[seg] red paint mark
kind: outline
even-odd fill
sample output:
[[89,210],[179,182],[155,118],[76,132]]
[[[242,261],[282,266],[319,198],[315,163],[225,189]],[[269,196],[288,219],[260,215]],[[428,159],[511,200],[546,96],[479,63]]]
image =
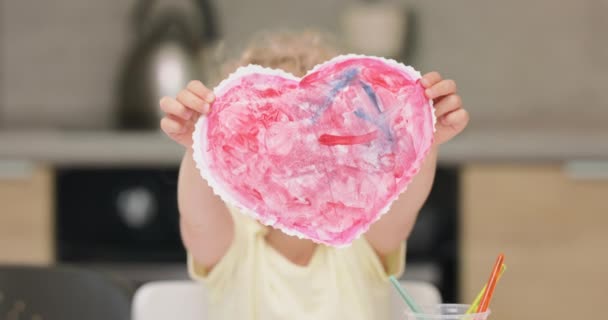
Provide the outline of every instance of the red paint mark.
[[266,98],[275,97],[280,95],[282,93],[278,90],[270,88],[262,91],[260,91],[260,96]]
[[340,136],[325,134],[321,135],[318,140],[320,144],[325,145],[331,146],[340,145],[346,145],[365,144],[370,142],[376,139],[378,134],[377,130],[367,134],[356,136]]
[[263,198],[261,193],[256,189],[252,189],[251,192],[251,193],[254,197],[260,201],[263,201]]

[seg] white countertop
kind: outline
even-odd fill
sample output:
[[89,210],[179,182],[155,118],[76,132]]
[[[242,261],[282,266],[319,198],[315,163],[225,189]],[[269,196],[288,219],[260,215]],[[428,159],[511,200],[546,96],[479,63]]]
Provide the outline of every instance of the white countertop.
[[[23,160],[48,163],[52,165],[99,166],[169,166],[178,165],[183,153],[183,148],[169,140],[159,132],[110,132],[46,131],[30,132],[0,131],[0,160]],[[564,133],[540,131],[534,132],[520,132],[493,130],[489,132],[469,130],[450,142],[442,146],[440,153],[440,162],[444,164],[455,164],[475,162],[563,162],[577,160],[608,160],[608,130],[604,132],[572,132]]]
[[179,164],[183,153],[183,148],[170,140],[159,132],[123,132],[101,131],[96,132],[84,131],[57,131],[13,132],[0,132],[0,159],[35,161],[49,163],[53,165],[112,166],[127,166],[131,165],[144,166],[171,166]]

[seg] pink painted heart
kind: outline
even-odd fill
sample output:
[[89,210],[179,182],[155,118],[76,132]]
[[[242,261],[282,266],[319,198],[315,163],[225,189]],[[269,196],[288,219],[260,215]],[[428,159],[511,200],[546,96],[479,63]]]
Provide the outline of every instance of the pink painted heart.
[[420,74],[410,67],[382,58],[349,55],[335,58],[315,68],[301,79],[282,71],[253,66],[240,68],[215,89],[216,99],[208,116],[199,118],[194,135],[194,156],[201,174],[221,198],[267,225],[271,225],[289,234],[311,239],[316,242],[337,246],[347,245],[367,230],[390,206],[417,173],[433,142],[434,118],[432,103],[424,96],[424,88],[419,84]]

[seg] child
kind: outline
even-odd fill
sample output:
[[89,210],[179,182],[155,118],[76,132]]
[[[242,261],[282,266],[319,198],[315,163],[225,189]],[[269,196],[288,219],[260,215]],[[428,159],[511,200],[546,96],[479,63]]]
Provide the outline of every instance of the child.
[[[213,92],[198,81],[193,81],[174,98],[166,97],[159,102],[166,115],[161,121],[161,127],[167,135],[185,148],[185,154],[181,166],[178,191],[182,238],[189,255],[189,267],[192,277],[205,283],[210,293],[210,319],[264,319],[333,319],[389,319],[390,303],[387,280],[389,275],[399,276],[404,269],[405,241],[410,233],[418,213],[429,193],[434,177],[438,147],[462,131],[468,123],[468,114],[462,107],[461,98],[457,95],[454,81],[442,79],[437,72],[424,75],[421,81],[429,98],[434,100],[437,120],[435,143],[422,168],[408,188],[392,206],[391,210],[372,226],[369,231],[347,248],[339,249],[316,244],[309,240],[289,236],[276,229],[263,226],[224,204],[213,192],[197,171],[192,156],[192,135],[194,123],[208,112],[214,99]],[[337,54],[336,50],[315,33],[274,35],[258,40],[243,53],[237,65],[257,64],[273,68],[280,68],[302,77],[307,71]]]

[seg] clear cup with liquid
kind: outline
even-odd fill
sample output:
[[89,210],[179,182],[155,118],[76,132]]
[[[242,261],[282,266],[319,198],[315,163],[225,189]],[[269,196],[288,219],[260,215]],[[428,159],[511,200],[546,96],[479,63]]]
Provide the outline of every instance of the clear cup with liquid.
[[437,304],[439,305],[421,306],[422,309],[420,313],[415,313],[410,310],[406,310],[405,315],[405,319],[410,320],[487,320],[490,314],[490,309],[482,313],[477,313],[465,314],[471,305],[466,304]]

